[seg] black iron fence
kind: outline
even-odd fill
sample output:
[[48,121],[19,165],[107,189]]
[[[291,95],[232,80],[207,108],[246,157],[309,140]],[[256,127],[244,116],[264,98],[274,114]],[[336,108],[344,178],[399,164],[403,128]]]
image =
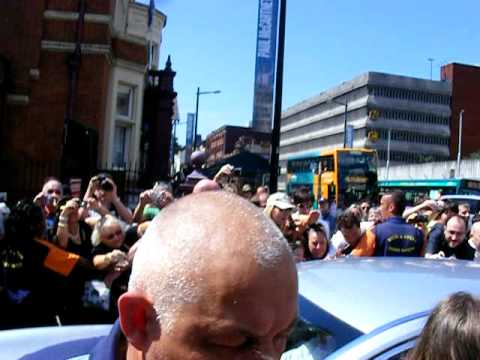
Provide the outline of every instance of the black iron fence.
[[81,183],[81,192],[83,195],[87,188],[90,178],[95,175],[101,173],[107,173],[112,177],[117,187],[117,191],[119,196],[126,205],[133,208],[138,200],[138,195],[145,189],[152,187],[154,179],[150,179],[146,172],[140,166],[132,165],[127,165],[120,167],[115,167],[103,166],[91,169],[78,170],[73,175],[66,177],[61,175],[60,162],[47,162],[37,161],[25,158],[12,160],[0,159],[0,193],[7,193],[7,202],[11,205],[20,199],[29,198],[33,199],[41,190],[44,182],[50,177],[60,178],[64,186],[64,191],[67,195],[71,192],[70,183],[70,179],[80,179]]

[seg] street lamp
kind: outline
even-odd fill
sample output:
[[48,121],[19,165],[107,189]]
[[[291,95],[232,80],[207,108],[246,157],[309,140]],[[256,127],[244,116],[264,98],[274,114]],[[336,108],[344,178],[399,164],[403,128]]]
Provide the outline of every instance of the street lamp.
[[343,102],[333,99],[330,99],[329,101],[336,104],[344,106],[344,131],[343,148],[346,148],[346,144],[347,140],[346,136],[347,132],[347,117],[348,107],[348,103],[347,101]]
[[464,109],[461,109],[459,115],[459,128],[458,141],[457,160],[457,167],[456,165],[457,171],[457,178],[460,178],[461,155],[462,149],[462,139],[463,125]]
[[200,91],[200,87],[197,87],[196,102],[195,124],[194,136],[193,143],[193,149],[196,150],[197,146],[197,135],[198,117],[199,99],[200,95],[213,94],[218,94],[222,91],[218,90],[212,91]]

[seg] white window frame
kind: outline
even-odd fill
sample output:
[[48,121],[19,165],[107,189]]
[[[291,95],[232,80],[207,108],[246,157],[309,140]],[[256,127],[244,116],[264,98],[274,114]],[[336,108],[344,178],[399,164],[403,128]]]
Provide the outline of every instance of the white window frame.
[[[112,159],[112,166],[119,169],[129,165],[132,160],[132,146],[134,146],[134,138],[135,128],[137,125],[135,121],[135,111],[137,86],[120,82],[117,85],[116,98],[114,104],[114,115]],[[125,134],[123,156],[124,158],[122,163],[118,163],[116,157],[116,142],[117,128],[125,128]],[[128,101],[128,114],[126,115],[118,112],[118,99],[120,95],[124,95],[126,94],[129,96]]]

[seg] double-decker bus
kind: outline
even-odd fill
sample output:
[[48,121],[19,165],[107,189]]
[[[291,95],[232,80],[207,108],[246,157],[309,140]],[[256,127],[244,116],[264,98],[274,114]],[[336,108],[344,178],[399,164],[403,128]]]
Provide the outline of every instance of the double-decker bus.
[[409,204],[414,204],[424,198],[428,198],[435,199],[443,195],[480,195],[480,180],[457,178],[458,179],[453,178],[451,179],[421,179],[399,180],[386,180],[378,181],[378,188],[380,192],[390,192],[396,190],[404,191],[406,199]]
[[376,196],[377,170],[377,154],[375,150],[359,148],[337,148],[330,150],[312,152],[290,157],[287,161],[287,192],[292,193],[297,187],[304,186],[308,187],[314,195],[316,202],[321,197],[331,202],[335,201],[338,207],[346,206],[367,198],[371,199]]

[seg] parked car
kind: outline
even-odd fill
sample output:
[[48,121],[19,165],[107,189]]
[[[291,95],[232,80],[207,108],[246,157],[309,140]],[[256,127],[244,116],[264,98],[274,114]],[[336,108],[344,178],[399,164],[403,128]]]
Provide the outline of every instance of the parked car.
[[[338,359],[342,360],[365,359],[385,360],[401,359],[414,345],[431,311],[439,301],[458,291],[465,291],[480,297],[480,263],[458,260],[434,260],[419,258],[347,258],[331,261],[315,261],[298,264],[299,284],[299,321],[289,339],[288,346],[290,350],[283,355],[282,360]],[[112,325],[70,326],[51,328],[20,329],[0,332],[0,358],[15,359],[51,345],[72,340],[107,335]]]
[[447,200],[458,204],[463,203],[468,203],[470,206],[470,213],[473,214],[478,214],[480,210],[480,196],[478,195],[444,195],[439,199],[443,200]]
[[331,261],[317,261],[298,264],[299,284],[299,323],[289,340],[288,347],[293,350],[284,354],[281,360],[304,359],[401,359],[414,345],[431,311],[441,300],[458,291],[464,291],[480,296],[480,263],[457,260],[432,260],[420,258],[348,258]]
[[24,356],[38,351],[44,348],[58,344],[81,339],[91,338],[108,335],[111,329],[112,325],[78,325],[74,326],[48,327],[25,328],[12,330],[0,331],[0,359],[18,359]]

